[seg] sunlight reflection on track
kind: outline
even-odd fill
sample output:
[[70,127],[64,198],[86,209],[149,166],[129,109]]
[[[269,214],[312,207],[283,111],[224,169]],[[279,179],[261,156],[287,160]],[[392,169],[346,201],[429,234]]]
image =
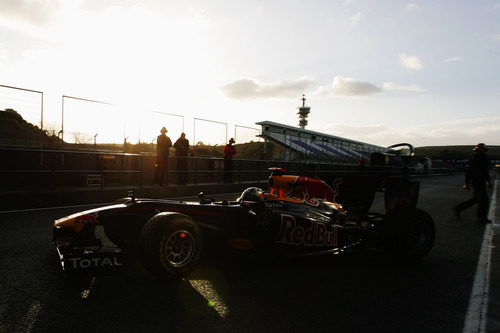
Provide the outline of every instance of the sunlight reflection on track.
[[219,295],[210,281],[206,280],[189,280],[189,282],[194,289],[199,293],[208,301],[208,305],[214,309],[218,313],[221,318],[226,318],[229,312],[228,308]]
[[20,322],[20,323],[15,331],[16,332],[32,332],[33,328],[33,327],[37,321],[39,314],[41,310],[41,305],[39,301],[36,301],[31,304],[26,314]]

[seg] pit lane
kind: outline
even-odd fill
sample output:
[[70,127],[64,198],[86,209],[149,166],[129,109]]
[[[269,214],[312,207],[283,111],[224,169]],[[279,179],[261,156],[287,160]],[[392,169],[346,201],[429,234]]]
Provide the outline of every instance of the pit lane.
[[[68,281],[60,271],[58,258],[51,242],[51,220],[81,210],[81,207],[0,214],[0,332],[72,331],[99,332],[231,331],[274,332],[278,331],[401,332],[459,332],[463,330],[485,227],[475,222],[474,208],[464,212],[460,221],[453,217],[450,207],[469,197],[470,192],[460,190],[463,177],[458,175],[422,178],[419,207],[428,211],[436,221],[437,233],[436,245],[428,257],[418,264],[407,264],[395,261],[383,252],[372,251],[333,257],[320,257],[283,261],[269,265],[259,265],[222,258],[209,258],[185,280],[176,283],[158,280],[136,264],[119,276],[99,276],[93,281]],[[378,202],[373,208],[381,208]]]

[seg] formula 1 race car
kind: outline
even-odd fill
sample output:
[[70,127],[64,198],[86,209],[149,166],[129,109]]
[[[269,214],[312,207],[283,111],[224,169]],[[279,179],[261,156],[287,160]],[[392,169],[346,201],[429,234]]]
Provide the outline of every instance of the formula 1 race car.
[[270,191],[266,192],[256,187],[247,188],[235,201],[214,201],[201,194],[196,202],[136,198],[132,193],[111,205],[78,213],[56,220],[53,225],[53,238],[63,269],[68,272],[85,271],[94,273],[119,270],[124,267],[130,254],[137,253],[142,264],[153,273],[161,277],[176,278],[182,277],[196,266],[203,251],[216,247],[262,258],[319,254],[338,254],[357,247],[364,247],[384,249],[405,260],[414,260],[425,256],[433,247],[435,236],[434,222],[427,213],[415,207],[414,200],[403,200],[411,196],[406,185],[390,195],[394,203],[386,214],[376,214],[365,211],[347,211],[337,200],[342,179],[338,178],[330,185],[318,178],[287,174],[286,170],[274,168],[268,182]]

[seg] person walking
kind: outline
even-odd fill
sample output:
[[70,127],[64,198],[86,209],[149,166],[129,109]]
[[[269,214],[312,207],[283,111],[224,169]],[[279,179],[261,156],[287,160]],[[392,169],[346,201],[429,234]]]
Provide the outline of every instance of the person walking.
[[483,223],[490,223],[491,221],[487,218],[488,210],[488,197],[487,188],[491,187],[491,182],[489,172],[489,164],[488,157],[486,153],[488,150],[484,143],[479,143],[473,148],[474,155],[469,161],[466,167],[464,189],[469,190],[471,184],[473,189],[473,197],[453,207],[452,209],[456,218],[460,218],[461,212],[466,209],[477,203],[477,209],[476,211],[477,221]]
[[177,162],[177,166],[178,184],[185,185],[187,182],[188,159],[189,147],[189,141],[185,138],[185,133],[181,133],[181,135],[174,144],[176,160]]
[[231,138],[224,148],[224,182],[227,183],[232,183],[233,181],[233,157],[236,153],[236,149],[234,145],[233,145],[235,142],[233,138]]
[[161,133],[157,138],[157,160],[156,164],[154,182],[160,186],[164,186],[164,179],[167,186],[168,184],[168,163],[169,151],[172,144],[171,139],[165,134],[168,132],[166,128],[162,126]]

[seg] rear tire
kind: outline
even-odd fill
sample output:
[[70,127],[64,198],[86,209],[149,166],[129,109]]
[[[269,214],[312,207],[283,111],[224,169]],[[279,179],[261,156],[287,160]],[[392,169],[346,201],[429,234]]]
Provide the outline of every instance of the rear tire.
[[390,222],[388,226],[391,229],[389,243],[389,252],[398,258],[410,260],[416,260],[422,258],[430,252],[435,242],[435,225],[431,216],[423,210],[417,209],[399,209],[388,216]]
[[143,227],[139,241],[139,254],[142,264],[150,271],[154,274],[160,277],[175,279],[181,278],[190,272],[197,265],[202,249],[202,236],[199,227],[194,223],[192,219],[185,215],[172,213],[161,213],[151,218]]

